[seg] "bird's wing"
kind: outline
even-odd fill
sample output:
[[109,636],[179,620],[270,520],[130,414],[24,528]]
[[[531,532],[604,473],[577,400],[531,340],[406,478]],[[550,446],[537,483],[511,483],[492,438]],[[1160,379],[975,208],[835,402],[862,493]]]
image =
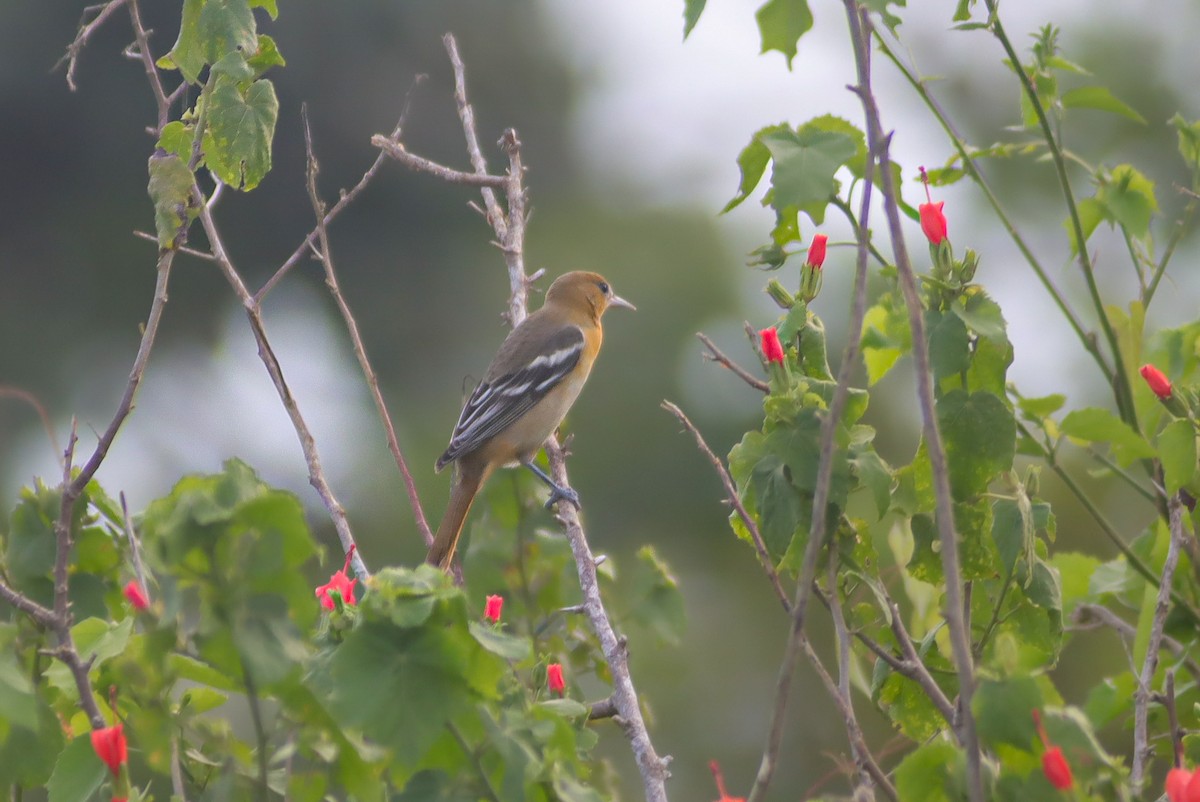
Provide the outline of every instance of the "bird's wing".
[[522,367],[492,379],[480,382],[464,406],[448,447],[436,464],[439,468],[462,455],[471,452],[510,425],[537,404],[578,365],[585,343],[583,331],[576,325],[566,325],[548,336]]

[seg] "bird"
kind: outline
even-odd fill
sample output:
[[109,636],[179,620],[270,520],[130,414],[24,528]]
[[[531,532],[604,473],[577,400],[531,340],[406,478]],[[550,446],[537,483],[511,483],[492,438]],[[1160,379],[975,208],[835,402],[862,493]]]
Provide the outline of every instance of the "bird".
[[600,319],[609,307],[637,308],[614,293],[608,281],[595,272],[575,271],[561,275],[548,288],[543,306],[510,331],[481,380],[464,404],[445,452],[436,460],[435,471],[439,472],[451,462],[457,463],[447,508],[425,561],[449,571],[466,516],[478,492],[496,468],[524,465],[552,489],[546,509],[563,500],[580,509],[579,495],[571,488],[558,485],[532,461],[549,436],[556,430],[583,389],[604,338]]

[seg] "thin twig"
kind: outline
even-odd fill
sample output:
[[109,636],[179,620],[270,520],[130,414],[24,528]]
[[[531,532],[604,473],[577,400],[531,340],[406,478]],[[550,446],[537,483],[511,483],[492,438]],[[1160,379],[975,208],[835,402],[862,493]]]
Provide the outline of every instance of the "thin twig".
[[124,530],[130,547],[132,560],[136,576],[141,590],[149,601],[150,593],[147,583],[138,540],[128,508],[125,494],[122,490],[119,494],[119,502],[122,510]]
[[[350,549],[356,545],[345,511],[326,479],[315,440],[283,375],[282,367],[269,342],[259,303],[255,302],[227,253],[222,238],[211,211],[206,203],[198,207],[198,215],[219,268],[243,305],[256,341],[260,358],[263,362],[297,434],[309,472],[309,480],[329,513],[336,529],[344,554],[351,554],[351,563],[357,576],[365,581],[370,574],[361,556],[361,548]],[[197,184],[193,189],[198,195],[200,191]]]
[[0,398],[15,398],[28,404],[37,413],[61,468],[62,462],[62,449],[60,445],[50,416],[46,408],[36,396],[30,392],[17,387],[0,385]]
[[483,175],[453,169],[407,151],[401,143],[377,133],[371,139],[371,144],[378,148],[394,160],[414,171],[427,173],[447,183],[498,189],[504,188],[507,179],[503,176]]
[[937,422],[927,340],[925,334],[924,309],[918,293],[915,275],[906,250],[889,155],[890,138],[884,133],[878,108],[871,88],[870,45],[873,25],[867,9],[854,0],[844,0],[855,56],[859,96],[867,123],[869,147],[876,153],[887,221],[901,287],[905,299],[913,342],[914,366],[923,426],[922,431],[932,470],[937,512],[936,516],[945,582],[945,618],[959,682],[959,698],[955,732],[965,752],[967,796],[973,802],[984,802],[980,749],[971,706],[975,681],[969,633],[965,622],[957,537],[946,455]]
[[[315,227],[285,261],[254,295],[254,303],[261,304],[263,300],[287,273],[296,266],[305,255],[310,253],[317,240],[318,232]],[[324,216],[322,221],[326,227],[371,183],[387,159],[386,155],[380,152],[355,186],[340,193],[339,199]],[[413,97],[417,89],[426,79],[425,74],[418,74],[414,78],[406,96],[400,118],[390,137],[394,140],[399,137],[406,123]]]
[[769,392],[769,383],[754,376],[723,353],[708,336],[702,333],[695,334],[710,352],[703,357],[723,366],[735,374],[753,388],[764,393]]
[[179,745],[179,737],[174,734],[171,737],[171,757],[170,772],[172,784],[172,800],[178,800],[178,802],[187,802],[185,791],[185,786],[182,772],[182,768]]
[[334,267],[325,220],[326,212],[317,187],[318,164],[313,147],[306,106],[302,106],[302,112],[308,168],[307,173],[308,192],[317,221],[318,243],[317,251],[324,268],[326,283],[344,321],[351,340],[353,350],[365,377],[378,413],[384,426],[387,442],[402,476],[416,523],[427,548],[433,544],[433,536],[423,511],[412,474],[399,445],[395,430],[379,387],[378,378],[368,358],[357,323],[341,291]]
[[[180,246],[175,249],[178,253],[207,261],[215,261],[215,257],[210,253],[186,246]],[[136,230],[132,232],[134,237],[158,244],[158,239],[157,235],[147,232]]]
[[165,92],[155,59],[150,49],[147,32],[142,23],[138,6],[138,0],[127,0],[128,7],[138,48],[136,53],[140,58],[156,103],[157,111],[157,122],[156,133],[160,134],[170,120],[170,109],[172,101],[180,94],[173,92],[170,96]]
[[266,802],[270,797],[269,782],[269,742],[263,719],[256,683],[250,668],[240,656],[242,664],[246,696],[256,737],[257,746],[258,784],[258,796],[261,802]]
[[[78,58],[90,38],[104,23],[110,16],[124,5],[127,0],[109,0],[107,2],[85,8],[81,16],[77,34],[64,55],[54,66],[54,71],[65,62],[67,65],[66,76],[66,82],[70,91],[75,92],[78,88],[75,82],[75,75]],[[84,19],[92,12],[98,12],[90,21],[85,23]]]
[[[1136,637],[1136,627],[1118,616],[1106,607],[1098,604],[1086,603],[1077,606],[1072,613],[1070,629],[1074,631],[1084,631],[1103,626],[1109,627],[1125,638],[1132,639]],[[1160,643],[1175,656],[1196,682],[1200,683],[1200,663],[1190,656],[1191,648],[1164,632]]]
[[[765,795],[772,779],[782,741],[786,707],[804,633],[809,597],[814,584],[818,556],[826,538],[828,500],[831,487],[836,431],[849,395],[849,385],[858,354],[859,337],[847,337],[833,398],[822,419],[818,471],[815,486],[808,540],[806,544],[794,601],[791,607],[792,624],[776,684],[775,699],[767,739],[748,802],[759,802]],[[866,309],[867,264],[869,253],[869,216],[875,162],[879,160],[878,141],[870,140],[856,236],[858,244],[852,317],[848,331],[861,331]],[[859,82],[869,81],[860,72]]]
[[723,462],[713,452],[698,429],[687,417],[678,406],[668,401],[663,401],[660,406],[675,416],[696,441],[698,447],[714,467],[725,489],[727,501],[734,509],[750,534],[752,542],[758,555],[760,564],[771,583],[785,611],[791,612],[791,603],[779,577],[756,522],[746,509],[739,496],[736,486]]
[[617,717],[618,713],[615,701],[611,695],[610,696],[589,705],[588,720],[591,721]]
[[1170,590],[1181,550],[1187,537],[1179,495],[1175,492],[1168,500],[1170,538],[1149,633],[1149,637],[1138,683],[1134,693],[1134,742],[1130,781],[1135,794],[1139,794],[1145,781],[1146,762],[1150,755],[1147,732],[1148,709],[1152,694],[1151,686],[1158,664],[1159,650],[1166,618],[1170,609]]
[[1169,669],[1165,673],[1165,696],[1161,701],[1167,711],[1170,729],[1170,735],[1172,743],[1172,767],[1181,768],[1183,763],[1184,749],[1182,741],[1185,733],[1180,725],[1176,703],[1175,682],[1175,672]]

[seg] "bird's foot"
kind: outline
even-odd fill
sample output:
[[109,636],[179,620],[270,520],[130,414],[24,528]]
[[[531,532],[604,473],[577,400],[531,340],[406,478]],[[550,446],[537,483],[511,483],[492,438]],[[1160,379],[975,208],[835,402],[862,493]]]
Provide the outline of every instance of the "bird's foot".
[[550,496],[544,507],[548,510],[552,509],[557,502],[564,501],[574,506],[576,510],[581,510],[581,503],[578,493],[570,487],[560,486],[555,484],[551,486]]

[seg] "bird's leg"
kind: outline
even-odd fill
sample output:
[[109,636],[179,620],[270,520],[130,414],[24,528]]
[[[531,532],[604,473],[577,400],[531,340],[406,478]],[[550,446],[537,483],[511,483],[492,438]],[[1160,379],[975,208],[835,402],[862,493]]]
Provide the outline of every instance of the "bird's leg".
[[550,498],[545,505],[545,509],[551,509],[558,501],[565,501],[573,505],[578,510],[582,509],[578,493],[571,488],[559,485],[530,459],[521,463],[545,483],[551,490]]

